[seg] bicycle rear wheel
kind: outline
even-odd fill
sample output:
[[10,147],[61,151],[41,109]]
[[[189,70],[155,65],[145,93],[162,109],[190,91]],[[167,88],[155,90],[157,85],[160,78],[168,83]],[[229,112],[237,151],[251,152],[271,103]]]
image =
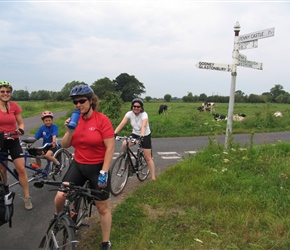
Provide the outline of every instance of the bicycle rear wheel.
[[[53,176],[55,180],[55,177],[61,177],[64,172],[67,171],[72,161],[72,156],[66,149],[62,148],[60,148],[55,152],[54,157],[55,158],[58,160],[61,165],[61,167],[60,172]],[[51,173],[54,173],[56,169],[55,165],[52,162],[51,169]]]
[[76,248],[77,243],[74,231],[74,225],[72,221],[69,217],[65,216],[61,217],[63,218],[58,219],[56,218],[47,231],[46,238],[45,240],[43,249],[48,250],[54,250],[58,249],[67,250],[75,250]]
[[138,159],[138,166],[137,179],[138,177],[139,181],[143,181],[147,178],[149,174],[149,170],[147,161],[145,159],[143,152],[141,152]]
[[125,187],[128,180],[129,174],[129,163],[127,157],[128,157],[126,153],[123,154],[119,156],[114,160],[110,169],[110,179],[111,177],[110,184],[110,189],[111,193],[115,196],[121,194]]

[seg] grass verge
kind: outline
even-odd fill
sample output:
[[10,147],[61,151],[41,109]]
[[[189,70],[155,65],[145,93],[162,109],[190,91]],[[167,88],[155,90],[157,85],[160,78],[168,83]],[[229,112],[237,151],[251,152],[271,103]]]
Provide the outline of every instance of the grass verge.
[[[289,167],[290,143],[279,143],[271,145],[253,146],[242,148],[238,145],[232,145],[228,151],[214,141],[210,141],[209,146],[195,156],[190,157],[169,168],[154,182],[149,182],[139,188],[122,203],[117,206],[113,214],[113,222],[111,238],[114,250],[133,249],[154,249],[158,250],[171,249],[273,249],[290,249],[290,203],[289,199],[290,183],[290,172]],[[99,225],[98,224],[87,233],[81,244],[81,249],[94,249],[101,242]]]

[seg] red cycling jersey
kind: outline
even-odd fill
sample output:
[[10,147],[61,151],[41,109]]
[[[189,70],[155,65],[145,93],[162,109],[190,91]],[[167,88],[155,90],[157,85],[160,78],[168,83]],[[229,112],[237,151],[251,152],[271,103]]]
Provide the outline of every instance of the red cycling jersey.
[[[12,132],[16,131],[17,128],[16,123],[16,115],[20,114],[22,111],[20,107],[15,102],[11,102],[10,100],[9,105],[10,105],[8,113],[0,111],[0,121],[1,119],[0,126],[0,131],[4,131],[6,133]],[[17,136],[12,136],[15,137],[19,137]]]
[[106,149],[104,142],[104,139],[114,138],[114,130],[110,120],[107,116],[99,112],[93,111],[92,116],[87,119],[83,119],[81,115],[77,126],[72,136],[71,144],[75,149],[75,153],[74,157],[77,162],[83,164],[96,164],[103,163]]

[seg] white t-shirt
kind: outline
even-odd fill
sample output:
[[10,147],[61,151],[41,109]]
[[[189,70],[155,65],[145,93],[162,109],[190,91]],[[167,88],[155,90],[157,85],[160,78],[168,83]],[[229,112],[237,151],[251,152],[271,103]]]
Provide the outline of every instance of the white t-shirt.
[[[145,111],[141,113],[140,112],[138,116],[137,117],[133,111],[128,111],[125,116],[130,119],[130,123],[133,129],[132,132],[133,134],[140,135],[141,133],[142,121],[145,119],[149,120],[148,119],[148,115]],[[149,121],[147,121],[147,124],[145,132],[145,136],[149,135],[151,133],[149,125]]]

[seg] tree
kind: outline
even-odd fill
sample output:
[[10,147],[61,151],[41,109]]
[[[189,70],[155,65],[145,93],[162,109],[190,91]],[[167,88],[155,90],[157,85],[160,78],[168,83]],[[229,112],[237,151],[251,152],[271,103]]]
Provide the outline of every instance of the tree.
[[275,102],[276,102],[276,98],[281,95],[284,95],[285,93],[284,89],[283,91],[283,86],[279,84],[275,85],[272,89],[271,87],[270,93],[272,97],[272,101]]
[[29,92],[24,90],[14,90],[12,93],[11,100],[24,101],[30,100],[29,99]]
[[121,114],[122,114],[121,109],[123,103],[120,97],[120,96],[115,93],[109,92],[107,92],[103,99],[100,103],[100,112],[104,113],[105,114],[111,119],[116,119],[120,118]]
[[111,92],[114,93],[115,91],[115,86],[113,82],[109,78],[105,77],[105,78],[100,79],[94,82],[91,87],[94,91],[94,92],[100,99],[104,99],[105,96],[107,92]]
[[170,102],[172,97],[171,96],[170,94],[166,94],[165,96],[164,94],[164,99],[166,102]]
[[153,98],[150,96],[146,96],[144,99],[148,102]]
[[125,102],[128,102],[132,100],[137,97],[141,97],[139,96],[143,93],[146,93],[143,83],[139,82],[137,78],[135,78],[135,76],[127,74],[128,73],[122,73],[114,80],[113,81],[115,85],[116,91],[120,93],[120,95],[121,99]]

